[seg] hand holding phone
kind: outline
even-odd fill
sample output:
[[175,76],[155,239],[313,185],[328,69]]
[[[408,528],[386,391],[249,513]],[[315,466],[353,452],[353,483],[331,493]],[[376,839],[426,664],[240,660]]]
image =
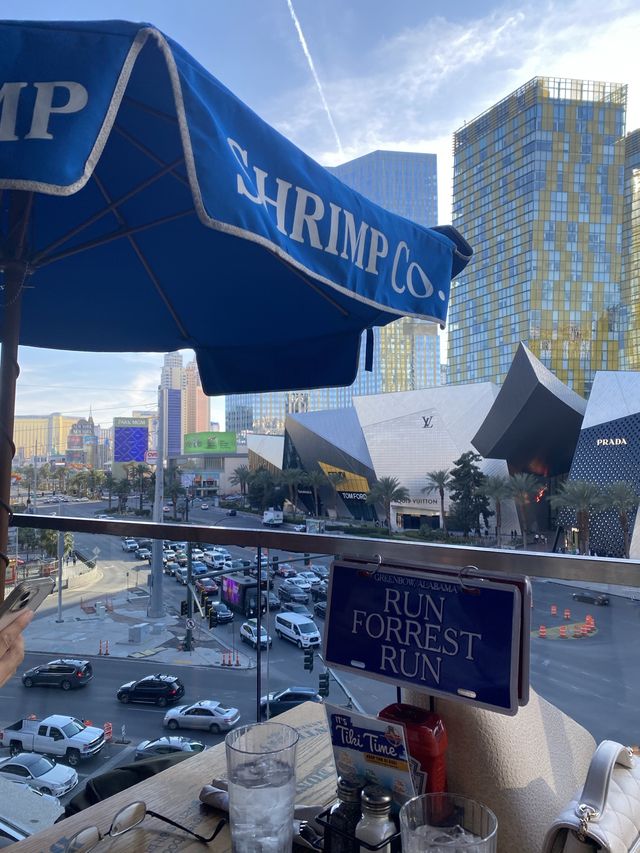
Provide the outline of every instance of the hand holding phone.
[[[55,581],[49,577],[22,581],[18,584],[4,601],[0,605],[0,632],[6,628],[22,613],[26,610],[34,612],[53,590]],[[2,650],[0,643],[0,655]]]
[[51,578],[39,578],[32,581],[24,581],[17,585],[9,596],[0,605],[0,686],[4,685],[9,678],[13,675],[24,657],[24,642],[22,633],[32,618],[35,610],[53,589],[54,583]]

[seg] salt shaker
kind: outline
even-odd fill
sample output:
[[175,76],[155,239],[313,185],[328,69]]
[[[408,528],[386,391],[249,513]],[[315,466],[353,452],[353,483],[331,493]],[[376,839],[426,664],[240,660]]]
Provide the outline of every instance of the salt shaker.
[[[392,796],[387,790],[380,786],[366,786],[363,791],[361,798],[362,816],[356,828],[356,838],[370,845],[375,846],[396,833],[396,827],[389,815],[392,801]],[[378,853],[391,853],[391,843],[379,849]],[[360,853],[368,853],[367,848],[360,845]]]
[[[324,853],[358,853],[359,845],[355,838],[355,831],[361,817],[361,808],[360,801],[361,787],[343,778],[339,778],[337,788],[338,802],[332,806],[328,819],[328,824],[324,837]],[[341,831],[344,835],[332,830],[332,827]]]

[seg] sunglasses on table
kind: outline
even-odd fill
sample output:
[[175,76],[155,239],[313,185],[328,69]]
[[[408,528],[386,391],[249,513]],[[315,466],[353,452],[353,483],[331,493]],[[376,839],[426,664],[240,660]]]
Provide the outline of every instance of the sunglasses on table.
[[65,853],[87,853],[95,848],[101,840],[107,837],[118,837],[140,825],[148,815],[165,822],[189,834],[201,842],[207,844],[214,840],[226,823],[226,818],[221,818],[211,836],[205,837],[170,819],[148,809],[143,801],[139,801],[130,804],[117,812],[113,819],[108,832],[103,834],[97,826],[90,826],[81,830],[69,839],[65,848]]

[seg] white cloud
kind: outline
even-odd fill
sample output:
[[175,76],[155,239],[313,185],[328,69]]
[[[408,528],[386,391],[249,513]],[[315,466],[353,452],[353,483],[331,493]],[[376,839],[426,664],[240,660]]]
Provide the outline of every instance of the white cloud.
[[[594,0],[579,2],[552,2],[500,7],[484,17],[462,24],[439,17],[428,20],[423,27],[400,32],[381,45],[363,64],[368,70],[353,78],[340,78],[338,69],[321,69],[326,93],[348,160],[379,148],[431,152],[439,154],[440,221],[450,221],[450,199],[452,179],[452,133],[465,122],[472,119],[535,76],[571,77],[629,83],[628,129],[640,126],[640,77],[637,64],[637,43],[640,30],[640,10],[635,3],[621,2],[605,5]],[[275,118],[280,129],[321,162],[329,166],[341,161],[332,147],[329,134],[318,135],[323,123],[319,100],[308,90],[287,94],[286,119]]]

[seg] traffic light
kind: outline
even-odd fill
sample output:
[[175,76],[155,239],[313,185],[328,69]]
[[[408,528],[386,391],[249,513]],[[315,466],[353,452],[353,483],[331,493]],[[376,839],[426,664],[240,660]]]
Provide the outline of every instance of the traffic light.
[[314,671],[313,670],[314,660],[314,649],[304,649],[304,669],[310,672]]
[[188,612],[188,605],[186,600],[182,600],[180,604],[180,610],[181,616],[187,616]]
[[318,692],[320,696],[325,697],[329,696],[330,686],[330,676],[329,672],[319,674],[319,681]]
[[208,614],[209,624],[209,628],[212,629],[218,625],[218,619],[217,614],[215,610],[211,609]]
[[200,593],[200,604],[203,609],[205,608],[207,600],[207,596],[205,591],[203,589]]

